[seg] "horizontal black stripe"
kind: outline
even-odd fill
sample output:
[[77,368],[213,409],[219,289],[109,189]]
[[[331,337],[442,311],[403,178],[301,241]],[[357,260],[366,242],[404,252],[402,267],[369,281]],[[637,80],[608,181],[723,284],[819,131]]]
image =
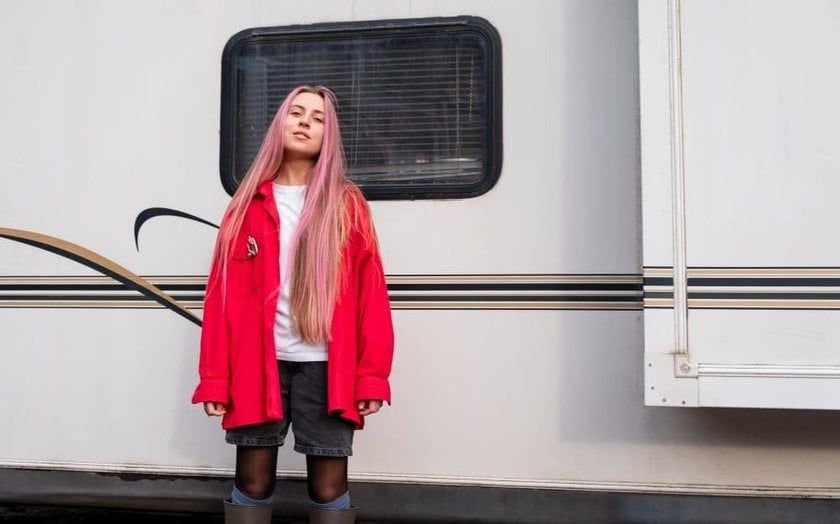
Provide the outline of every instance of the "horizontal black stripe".
[[107,291],[111,290],[118,291],[124,291],[130,288],[120,283],[98,284],[52,284],[46,283],[44,284],[0,284],[0,291]]
[[641,285],[637,283],[602,283],[590,282],[580,283],[574,283],[396,283],[387,285],[390,291],[539,291],[581,291],[585,290],[602,291],[641,291]]
[[[143,295],[117,295],[113,294],[103,295],[77,295],[43,294],[9,295],[0,293],[0,301],[135,301],[140,302],[152,300],[148,297]],[[204,301],[204,294],[198,295],[186,295],[172,296],[174,300],[197,301]]]
[[791,292],[789,293],[779,292],[688,292],[688,299],[714,299],[737,300],[759,299],[768,300],[840,300],[840,292]]
[[[824,306],[817,307],[809,306],[795,307],[766,305],[758,306],[718,306],[708,307],[701,305],[696,305],[689,308],[691,310],[707,310],[746,311],[833,311],[840,310],[840,306],[822,307]],[[667,307],[657,307],[654,309],[671,309]]]
[[[840,277],[788,277],[691,277],[687,279],[688,286],[697,287],[711,286],[720,287],[834,287],[840,287]],[[673,279],[668,277],[647,277],[643,279],[643,286],[673,286]]]
[[[456,301],[461,302],[515,302],[519,301],[548,303],[555,302],[612,302],[631,303],[641,301],[636,297],[610,296],[582,296],[578,295],[564,296],[518,295],[483,295],[479,296],[461,295],[398,295],[389,297],[392,302],[407,302],[412,301],[433,302],[437,301],[448,302]],[[150,300],[146,297],[141,295],[103,295],[99,294],[91,295],[63,295],[59,294],[15,295],[6,295],[0,294],[0,301],[133,301],[140,302]],[[177,300],[190,301],[204,301],[204,295],[179,295],[172,297]]]
[[[740,271],[759,270],[840,270],[840,267],[836,266],[691,266],[689,270],[736,270]],[[672,266],[649,266],[650,268],[665,269],[672,269]]]
[[[641,285],[636,283],[521,283],[446,283],[442,284],[432,283],[397,283],[388,285],[389,291],[588,291],[630,291],[641,292]],[[119,283],[97,284],[60,284],[39,283],[35,284],[0,284],[0,292],[5,291],[115,291],[128,290],[127,286]],[[206,285],[200,284],[156,284],[159,289],[167,291],[204,291]]]
[[764,287],[780,287],[784,286],[795,287],[803,287],[807,286],[820,287],[840,287],[840,277],[791,277],[692,277],[688,279],[688,286],[716,286],[739,287],[747,286]]
[[158,284],[157,287],[162,290],[167,291],[185,291],[204,292],[206,286],[203,284]]
[[[791,292],[787,293],[781,292],[709,292],[696,291],[688,293],[687,298],[690,300],[709,299],[730,300],[840,300],[840,293],[836,292]],[[644,299],[673,299],[675,294],[668,292],[648,292],[644,294]]]
[[[564,295],[560,296],[528,295],[389,295],[389,301],[394,302],[423,301],[431,302],[438,301],[487,302],[514,302],[519,301],[542,302],[608,302],[627,303],[642,302],[642,296]],[[18,295],[0,294],[0,301],[32,302],[37,301],[136,301],[141,302],[150,299],[141,295],[119,294],[58,294],[22,294]],[[177,301],[202,302],[206,299],[204,294],[190,295],[184,295],[172,294],[172,298]]]
[[640,297],[613,296],[615,295],[605,296],[578,295],[564,296],[520,295],[438,295],[398,295],[389,297],[392,302],[433,302],[437,301],[446,302],[528,302],[542,302],[546,303],[559,302],[614,302],[629,303],[640,302]]
[[[133,289],[120,283],[116,283],[104,284],[52,284],[48,283],[30,284],[0,284],[0,292],[7,291],[41,291],[45,292],[56,291],[128,291]],[[202,284],[158,284],[156,288],[166,291],[192,291],[203,292],[206,287]]]
[[547,307],[538,305],[535,303],[524,304],[513,307],[504,307],[485,304],[486,305],[464,304],[457,302],[450,302],[444,307],[428,306],[411,304],[407,305],[396,306],[392,309],[400,310],[421,311],[518,311],[556,311],[560,310],[565,311],[637,311],[642,310],[642,306],[634,307],[600,306],[590,306],[583,302],[572,305],[564,305],[561,307]]
[[643,286],[673,286],[673,278],[667,277],[645,277],[643,280]]

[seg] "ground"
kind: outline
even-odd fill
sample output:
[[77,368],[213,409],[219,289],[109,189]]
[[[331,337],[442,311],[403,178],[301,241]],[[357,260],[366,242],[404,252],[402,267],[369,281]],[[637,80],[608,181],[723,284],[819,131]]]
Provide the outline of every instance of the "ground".
[[[223,515],[145,512],[87,508],[39,507],[15,505],[0,506],[0,523],[48,524],[223,524]],[[305,524],[306,520],[296,519],[286,519],[278,517],[272,520],[272,524]],[[370,522],[361,524],[375,524]]]

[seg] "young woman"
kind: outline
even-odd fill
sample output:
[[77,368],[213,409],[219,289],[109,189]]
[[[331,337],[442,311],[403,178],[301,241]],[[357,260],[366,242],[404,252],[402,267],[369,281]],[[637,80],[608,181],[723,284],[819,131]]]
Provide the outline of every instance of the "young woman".
[[278,449],[291,426],[295,436],[295,450],[306,455],[308,489],[311,502],[310,523],[352,523],[356,518],[348,494],[347,469],[354,430],[362,428],[365,415],[375,414],[390,397],[389,377],[393,350],[393,332],[386,284],[368,208],[358,188],[345,177],[346,167],[332,91],[325,88],[302,86],[293,90],[277,111],[254,161],[228,207],[218,236],[206,292],[199,367],[200,381],[191,400],[203,404],[207,416],[221,416],[227,442],[236,445],[236,475],[230,499],[225,501],[226,523],[270,523]]

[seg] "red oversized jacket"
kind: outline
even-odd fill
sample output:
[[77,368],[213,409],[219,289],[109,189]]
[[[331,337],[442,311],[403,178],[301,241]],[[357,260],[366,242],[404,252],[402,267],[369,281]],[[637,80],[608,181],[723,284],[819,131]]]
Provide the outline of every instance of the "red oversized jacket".
[[[280,273],[279,262],[279,218],[270,180],[259,187],[247,210],[241,229],[232,248],[228,266],[226,298],[221,293],[220,267],[214,263],[210,273],[205,297],[199,368],[200,381],[192,397],[192,403],[211,401],[225,403],[227,409],[222,422],[224,429],[276,420],[283,418],[278,382],[274,333]],[[340,290],[334,313],[328,350],[327,375],[327,398],[329,411],[353,422],[360,430],[364,422],[356,407],[357,401],[372,399],[390,402],[389,376],[391,368],[394,339],[390,307],[384,275],[375,240],[365,237],[358,227],[353,227],[342,250],[342,269],[346,278]],[[371,221],[365,203],[348,198],[348,213],[360,219],[349,223]],[[255,240],[258,253],[253,254]]]

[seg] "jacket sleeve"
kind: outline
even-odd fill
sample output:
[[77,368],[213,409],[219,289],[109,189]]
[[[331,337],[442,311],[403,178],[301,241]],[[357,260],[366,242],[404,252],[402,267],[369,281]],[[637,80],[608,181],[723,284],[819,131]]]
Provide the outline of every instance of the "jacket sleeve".
[[220,402],[229,405],[230,377],[229,355],[230,347],[228,322],[224,311],[223,296],[223,285],[220,265],[215,260],[210,271],[205,293],[204,309],[201,334],[199,368],[199,383],[192,397],[192,403],[209,402]]
[[384,273],[368,213],[362,208],[360,219],[368,222],[367,230],[372,233],[362,242],[363,246],[359,252],[357,263],[358,292],[357,315],[357,349],[356,400],[380,400],[391,403],[391,395],[389,381],[392,363],[394,346],[394,336],[390,305]]

